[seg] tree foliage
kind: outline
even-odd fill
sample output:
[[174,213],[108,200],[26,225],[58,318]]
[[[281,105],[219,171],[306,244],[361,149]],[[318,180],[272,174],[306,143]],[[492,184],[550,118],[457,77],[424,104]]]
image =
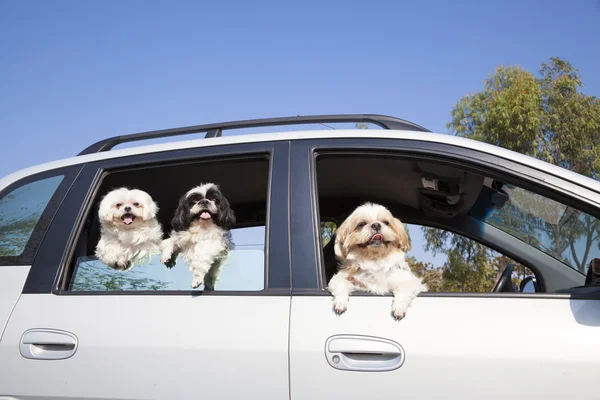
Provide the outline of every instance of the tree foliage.
[[[581,93],[582,83],[577,70],[567,61],[554,57],[542,64],[537,76],[519,67],[501,66],[485,80],[483,90],[463,97],[454,105],[448,126],[456,135],[493,144],[555,164],[572,171],[598,179],[600,170],[600,99]],[[517,189],[510,191],[510,200],[503,209],[497,210],[491,222],[536,247],[542,248],[555,257],[584,272],[593,246],[598,246],[600,227],[596,218],[531,192]],[[487,291],[506,265],[507,258],[462,236],[431,228],[423,228],[427,251],[446,253],[447,260],[442,269],[443,291]],[[514,280],[517,284],[529,271],[517,264]]]
[[514,264],[513,284],[517,287],[524,278],[533,274],[529,269],[509,258],[466,237],[435,228],[421,227],[426,242],[424,250],[430,252],[435,256],[439,253],[446,255],[446,260],[442,266],[436,266],[432,263],[426,263],[419,261],[414,257],[407,257],[407,261],[413,271],[428,284],[430,292],[468,292],[475,293],[492,291],[504,268],[510,263]]
[[443,273],[441,269],[437,268],[431,263],[427,263],[420,261],[416,260],[415,256],[410,256],[406,258],[406,260],[410,266],[412,271],[418,276],[422,278],[424,282],[428,285],[430,292],[443,292],[448,291],[445,285],[444,279],[442,275]]
[[500,66],[485,82],[483,91],[466,95],[455,104],[451,112],[452,118],[448,125],[457,135],[493,144],[523,153],[597,179],[600,168],[600,162],[598,158],[600,154],[600,100],[595,97],[583,94],[578,90],[583,86],[577,70],[567,61],[555,57],[541,65],[539,78],[519,67]]
[[442,230],[423,227],[422,231],[426,240],[425,251],[431,251],[434,255],[440,252],[446,255],[447,260],[441,269],[444,283],[444,291],[453,292],[483,292],[492,290],[496,273],[491,264],[491,250],[466,237]]

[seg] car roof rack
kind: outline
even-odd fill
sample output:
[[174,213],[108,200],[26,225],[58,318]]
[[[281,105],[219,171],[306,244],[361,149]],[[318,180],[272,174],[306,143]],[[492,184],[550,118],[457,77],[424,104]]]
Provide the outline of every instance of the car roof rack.
[[115,146],[123,143],[160,138],[206,132],[205,138],[220,137],[224,130],[258,127],[292,125],[309,124],[342,123],[371,123],[389,130],[404,130],[430,132],[429,130],[412,122],[389,116],[373,114],[341,114],[337,115],[320,115],[285,117],[234,121],[152,131],[116,136],[101,140],[91,145],[78,154],[79,156],[111,150]]

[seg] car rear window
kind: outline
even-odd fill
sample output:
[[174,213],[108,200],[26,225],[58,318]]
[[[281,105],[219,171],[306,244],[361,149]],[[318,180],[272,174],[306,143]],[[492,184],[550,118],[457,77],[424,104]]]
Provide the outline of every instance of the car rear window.
[[51,199],[65,176],[60,175],[39,180],[25,184],[14,189],[0,199],[0,257],[18,257],[23,253],[42,215]]

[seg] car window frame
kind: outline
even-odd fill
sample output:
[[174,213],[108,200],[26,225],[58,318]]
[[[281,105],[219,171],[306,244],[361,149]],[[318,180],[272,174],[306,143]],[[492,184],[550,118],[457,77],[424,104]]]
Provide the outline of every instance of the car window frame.
[[58,185],[46,205],[27,241],[20,255],[14,256],[0,256],[0,268],[6,266],[15,266],[32,265],[40,247],[56,213],[74,181],[82,169],[84,165],[75,165],[71,166],[52,169],[26,176],[9,184],[0,191],[0,200],[20,187],[50,178],[62,176],[62,180]]
[[[276,295],[289,294],[291,286],[290,278],[291,268],[288,249],[289,243],[288,216],[289,192],[285,190],[288,186],[289,164],[289,143],[284,141],[237,144],[191,148],[106,159],[86,164],[57,214],[49,230],[49,239],[41,243],[43,257],[36,257],[22,293],[50,293],[63,296],[134,295],[216,295],[237,296]],[[101,291],[75,292],[67,290],[72,269],[75,249],[94,201],[97,197],[102,179],[107,172],[153,165],[227,158],[267,156],[269,160],[269,169],[265,234],[265,282],[264,289],[260,291],[215,291],[179,290]]]
[[[310,252],[305,248],[318,238],[316,232],[320,228],[316,173],[316,160],[319,155],[328,154],[350,154],[355,153],[384,154],[402,157],[416,157],[444,162],[470,168],[491,177],[501,179],[578,209],[600,219],[600,198],[599,194],[581,186],[520,163],[476,150],[440,143],[410,139],[351,138],[304,140],[292,142],[292,165],[309,164],[303,170],[304,174],[292,171],[292,193],[309,193],[303,197],[310,205],[294,211],[295,218],[292,218],[292,229],[296,231],[311,230],[313,238],[292,239],[293,295],[329,295],[323,284],[323,266],[322,253],[320,247],[313,247]],[[579,294],[547,293],[428,293],[420,294],[427,297],[515,297],[542,298],[600,298],[598,293]],[[479,242],[523,264],[538,275],[539,271],[516,256],[462,232],[455,232]],[[306,250],[301,254],[293,250],[302,245]],[[453,231],[442,224],[428,226],[435,227]],[[360,296],[371,296],[367,293],[355,293]],[[307,221],[314,221],[311,227],[306,226]],[[296,286],[297,281],[303,282],[304,286]],[[298,197],[295,202],[302,202]]]

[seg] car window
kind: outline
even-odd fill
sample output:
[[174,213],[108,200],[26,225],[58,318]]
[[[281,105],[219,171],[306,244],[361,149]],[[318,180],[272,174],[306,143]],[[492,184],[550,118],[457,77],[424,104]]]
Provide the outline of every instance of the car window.
[[[270,168],[268,154],[255,156],[202,160],[114,171],[109,172],[100,184],[78,240],[65,290],[74,292],[121,291],[176,291],[205,290],[205,285],[210,279],[211,284],[208,289],[216,291],[260,291],[265,289],[266,254],[265,245],[268,187]],[[147,193],[152,199],[141,201],[130,200],[126,204],[131,208],[141,207],[146,211],[148,203],[155,202],[157,207],[156,220],[162,227],[162,240],[172,238],[174,230],[191,236],[194,242],[187,242],[188,254],[182,247],[173,252],[175,258],[165,263],[161,262],[161,252],[154,247],[126,268],[116,265],[98,249],[109,249],[108,240],[101,246],[102,232],[128,232],[121,222],[127,225],[146,220],[132,214],[112,216],[103,222],[106,213],[102,203],[106,195],[116,188],[136,189]],[[180,208],[181,200],[185,200],[191,189],[196,190],[192,204],[200,208],[201,199],[206,202],[210,199],[219,205],[228,203],[235,216],[235,225],[223,229],[231,232],[231,247],[223,241],[203,242],[203,237],[217,238],[215,227],[221,227],[220,209],[192,214],[192,208]],[[214,263],[217,258],[224,260],[220,268],[214,268],[195,284],[194,259],[201,265],[219,265]],[[208,224],[191,222],[186,227],[176,228],[180,215],[193,221],[212,219]],[[228,246],[209,257],[202,246]],[[148,236],[136,235],[134,241],[142,244]],[[112,210],[127,206],[115,199]],[[107,250],[104,254],[125,254],[120,246],[119,251]],[[239,185],[239,176],[244,176],[245,185]],[[144,251],[126,247],[133,254]],[[155,243],[161,243],[160,237],[152,236]],[[217,277],[212,288],[212,273]],[[192,227],[195,233],[190,235]]]
[[589,262],[593,259],[600,257],[600,222],[597,218],[556,201],[516,186],[499,184],[494,190],[506,194],[506,201],[502,206],[492,207],[485,210],[478,216],[482,221],[506,232],[582,273],[586,273]]
[[[429,284],[429,292],[457,293],[526,292],[541,292],[573,287],[583,283],[583,279],[568,268],[556,263],[549,264],[530,253],[534,249],[510,238],[497,245],[488,241],[499,235],[504,239],[506,235],[491,228],[486,231],[486,224],[473,217],[475,212],[482,212],[485,216],[502,205],[503,196],[497,192],[497,182],[478,171],[436,161],[398,155],[367,153],[332,152],[320,153],[316,158],[316,181],[318,210],[320,218],[320,237],[323,249],[321,259],[324,288],[337,271],[337,258],[330,240],[336,226],[327,227],[327,222],[333,220],[342,222],[360,205],[371,202],[384,206],[407,227],[412,246],[406,255],[412,270]],[[439,224],[447,226],[448,231],[431,227]]]
[[320,227],[322,246],[326,246],[329,243],[333,236],[337,228],[337,224],[335,222],[331,221],[324,221],[320,223]]
[[11,191],[0,200],[0,256],[7,257],[17,257],[22,254],[39,220],[55,192],[63,179],[62,175],[47,178],[25,184]]
[[513,271],[510,276],[515,289],[520,291],[521,283],[528,277],[535,278],[535,274],[528,268],[506,256],[469,238],[441,229],[410,224],[405,224],[411,240],[411,248],[407,254],[407,260],[413,272],[424,279],[429,287],[429,292],[472,293],[487,293],[492,292],[502,273],[509,264],[513,264]]
[[[80,257],[77,261],[76,269],[70,290],[77,292],[94,291],[125,291],[148,290],[190,290],[190,277],[189,264],[179,257],[175,266],[171,269],[166,268],[160,261],[160,256],[156,255],[149,262],[126,271],[120,271],[110,268],[93,256]],[[230,251],[227,262],[222,268],[215,290],[240,291],[256,291],[264,289],[264,271],[265,259],[264,248],[265,226],[235,229],[231,231],[234,248]],[[198,289],[205,289],[202,284]]]

